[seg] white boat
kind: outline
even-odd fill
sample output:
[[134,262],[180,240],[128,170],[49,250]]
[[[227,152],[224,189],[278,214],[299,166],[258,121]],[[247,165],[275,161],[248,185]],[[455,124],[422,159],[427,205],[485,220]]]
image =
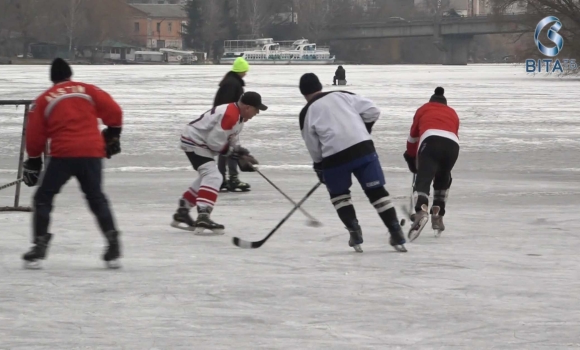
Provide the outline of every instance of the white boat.
[[195,51],[188,51],[172,49],[168,48],[160,48],[159,50],[164,56],[164,61],[168,64],[177,64],[182,65],[197,64],[198,58]]
[[271,38],[261,38],[263,39],[243,40],[228,40],[224,41],[224,52],[219,61],[220,64],[233,64],[236,58],[241,57],[245,58],[250,64],[261,65],[293,65],[297,64],[310,65],[325,65],[334,63],[335,57],[330,55],[329,48],[317,46],[315,43],[309,43],[307,39],[302,39],[294,41],[284,41],[276,42]]

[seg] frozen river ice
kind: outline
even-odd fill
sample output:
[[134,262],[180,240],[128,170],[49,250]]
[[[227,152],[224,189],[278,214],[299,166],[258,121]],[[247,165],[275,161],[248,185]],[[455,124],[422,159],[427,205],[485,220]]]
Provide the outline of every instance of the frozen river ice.
[[[213,219],[226,225],[226,236],[201,238],[168,226],[180,195],[196,175],[177,145],[182,126],[209,108],[225,66],[73,66],[76,79],[96,84],[111,93],[126,111],[121,154],[107,161],[106,188],[121,229],[125,247],[122,271],[106,271],[100,259],[103,241],[75,183],[70,183],[56,200],[52,232],[56,233],[43,271],[23,271],[19,256],[30,247],[30,215],[25,213],[0,213],[0,350],[71,349],[545,349],[580,348],[580,238],[573,227],[580,198],[580,118],[579,80],[525,75],[523,67],[504,65],[472,65],[468,66],[346,66],[349,90],[374,99],[384,112],[372,132],[387,177],[387,187],[400,205],[407,203],[411,177],[402,156],[414,110],[428,100],[437,84],[445,87],[449,105],[456,109],[462,121],[460,130],[461,152],[456,166],[446,220],[447,229],[438,240],[427,229],[416,242],[407,245],[409,254],[394,254],[378,216],[357,187],[352,192],[365,237],[364,254],[356,254],[347,246],[348,234],[339,221],[324,189],[315,193],[303,208],[326,224],[318,229],[305,226],[305,218],[298,212],[262,248],[250,251],[233,247],[231,236],[261,240],[291,208],[291,204],[256,174],[242,174],[242,179],[252,184],[252,193],[220,195]],[[300,75],[311,70],[319,75],[329,90],[335,67],[253,67],[247,76],[247,89],[259,92],[270,109],[248,122],[240,139],[262,163],[262,171],[293,198],[298,200],[317,182],[299,132],[297,114],[305,103],[297,88]],[[48,66],[1,66],[0,71],[0,99],[33,99],[48,86]],[[0,185],[15,180],[23,108],[0,107]],[[0,191],[0,206],[11,204],[14,188]],[[24,204],[29,202],[33,191],[23,188]]]

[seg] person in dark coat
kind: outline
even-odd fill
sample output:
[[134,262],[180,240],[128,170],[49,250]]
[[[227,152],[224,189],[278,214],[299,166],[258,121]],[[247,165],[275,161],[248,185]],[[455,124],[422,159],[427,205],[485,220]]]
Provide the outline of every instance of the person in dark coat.
[[333,85],[337,85],[337,81],[338,81],[338,85],[346,85],[346,73],[343,67],[340,65],[335,72],[335,75],[333,79]]
[[[244,91],[245,82],[243,78],[249,70],[249,63],[242,57],[238,57],[234,62],[231,71],[227,73],[219,84],[219,88],[215,96],[213,105],[214,107],[229,103],[238,102]],[[238,164],[236,160],[220,154],[218,161],[218,168],[224,179],[220,191],[225,190],[234,192],[239,191],[250,191],[250,185],[239,180],[238,171]],[[229,178],[226,178],[226,164],[229,171]]]

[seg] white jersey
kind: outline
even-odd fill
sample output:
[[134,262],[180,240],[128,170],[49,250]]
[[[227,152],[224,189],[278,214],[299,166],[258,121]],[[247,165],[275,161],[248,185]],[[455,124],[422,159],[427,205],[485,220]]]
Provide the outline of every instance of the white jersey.
[[237,145],[239,141],[238,135],[243,129],[243,122],[237,102],[228,104],[217,106],[204,113],[198,118],[187,124],[182,133],[181,138],[181,148],[187,152],[195,152],[196,154],[204,157],[213,158],[218,155],[227,153],[230,147]]
[[334,166],[342,164],[375,151],[369,131],[372,126],[378,119],[381,112],[372,100],[344,91],[335,91],[333,92],[321,93],[317,95],[305,106],[300,115],[300,125],[303,139],[312,158],[315,163],[323,162],[324,167]]

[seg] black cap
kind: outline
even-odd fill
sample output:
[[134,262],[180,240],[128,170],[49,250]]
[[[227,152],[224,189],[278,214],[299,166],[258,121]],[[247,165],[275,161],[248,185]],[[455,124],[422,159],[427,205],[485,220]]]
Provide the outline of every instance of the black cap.
[[53,83],[56,83],[60,82],[65,81],[71,78],[72,74],[72,69],[66,61],[61,58],[56,58],[52,63],[50,71],[50,78]]
[[319,80],[317,76],[313,73],[305,73],[301,78],[299,84],[300,91],[302,95],[306,96],[322,90],[322,85]]
[[252,106],[262,111],[267,111],[268,107],[262,103],[261,95],[255,92],[248,91],[250,92],[246,92],[240,97],[240,102],[246,105]]
[[447,105],[447,101],[445,97],[444,96],[444,88],[440,87],[437,87],[434,92],[435,92],[434,95],[432,95],[429,101],[430,102],[436,102],[441,103]]

